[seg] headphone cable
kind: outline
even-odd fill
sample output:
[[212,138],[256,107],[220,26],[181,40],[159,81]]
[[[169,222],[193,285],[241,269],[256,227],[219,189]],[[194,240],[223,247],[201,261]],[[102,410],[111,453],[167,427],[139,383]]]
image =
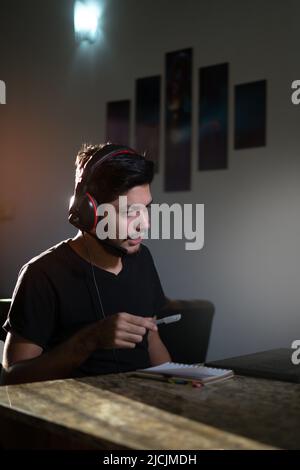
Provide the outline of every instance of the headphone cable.
[[[101,297],[98,285],[95,274],[94,266],[92,262],[92,259],[91,255],[85,235],[84,231],[82,231],[84,241],[89,260],[89,264],[90,264],[93,281],[96,291],[99,304],[103,319],[105,320],[107,318],[105,314]],[[117,373],[121,373],[121,372],[117,358],[115,348],[112,348],[112,351],[114,359],[116,365]]]

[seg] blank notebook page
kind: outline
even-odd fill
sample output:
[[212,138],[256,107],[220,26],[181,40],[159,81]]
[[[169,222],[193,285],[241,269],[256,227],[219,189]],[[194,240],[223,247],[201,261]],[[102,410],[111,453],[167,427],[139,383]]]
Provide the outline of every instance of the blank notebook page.
[[170,362],[166,362],[158,366],[152,367],[146,369],[142,369],[143,372],[156,373],[164,375],[169,375],[182,377],[202,379],[216,378],[220,377],[224,377],[232,375],[232,371],[223,369],[207,367],[201,364],[183,364]]

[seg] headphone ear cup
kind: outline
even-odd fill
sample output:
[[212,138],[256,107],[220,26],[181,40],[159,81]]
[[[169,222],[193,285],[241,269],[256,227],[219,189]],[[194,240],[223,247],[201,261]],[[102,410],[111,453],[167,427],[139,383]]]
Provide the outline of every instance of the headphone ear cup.
[[96,200],[88,193],[86,193],[83,195],[75,198],[70,210],[69,222],[76,227],[83,231],[89,232],[95,228],[96,228],[98,219],[97,214],[97,209],[98,205]]

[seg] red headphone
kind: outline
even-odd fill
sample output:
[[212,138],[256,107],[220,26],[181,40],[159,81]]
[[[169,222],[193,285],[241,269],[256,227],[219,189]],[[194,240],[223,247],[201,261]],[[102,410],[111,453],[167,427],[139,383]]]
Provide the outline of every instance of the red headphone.
[[84,168],[81,181],[76,185],[74,196],[72,197],[69,209],[69,222],[82,231],[89,232],[97,227],[98,218],[97,213],[98,203],[94,197],[88,192],[88,186],[96,169],[104,162],[118,155],[125,154],[137,154],[134,150],[128,147],[114,144],[109,144],[94,153]]

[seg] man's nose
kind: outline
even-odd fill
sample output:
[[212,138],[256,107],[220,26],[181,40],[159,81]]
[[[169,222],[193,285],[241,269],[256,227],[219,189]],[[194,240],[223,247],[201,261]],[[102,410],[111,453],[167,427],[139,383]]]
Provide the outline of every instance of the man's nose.
[[149,216],[148,211],[145,211],[144,215],[143,213],[143,221],[142,219],[143,224],[143,228],[144,230],[148,230],[150,227],[150,220]]
[[150,221],[148,211],[142,211],[140,214],[140,223],[137,228],[137,230],[142,232],[147,231],[150,227]]

